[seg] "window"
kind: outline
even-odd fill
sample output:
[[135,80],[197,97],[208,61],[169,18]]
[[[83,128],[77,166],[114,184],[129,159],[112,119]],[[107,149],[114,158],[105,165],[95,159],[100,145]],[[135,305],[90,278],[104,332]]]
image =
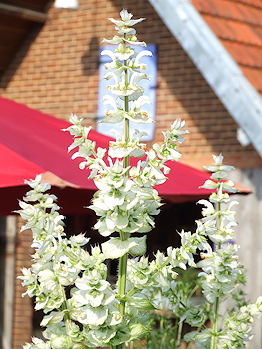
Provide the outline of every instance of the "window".
[[[148,96],[150,99],[151,104],[147,104],[143,106],[143,109],[147,111],[149,115],[152,119],[155,119],[156,86],[157,70],[157,52],[155,44],[150,44],[145,47],[136,46],[135,49],[138,54],[141,51],[146,49],[152,52],[154,56],[145,56],[141,58],[141,62],[145,63],[147,65],[147,69],[145,72],[151,80],[142,80],[139,85],[143,87],[145,91],[144,94]],[[109,132],[112,128],[117,129],[120,133],[121,129],[121,124],[111,124],[101,123],[98,121],[102,120],[105,115],[106,106],[103,105],[102,97],[105,95],[110,93],[107,89],[108,84],[110,84],[110,80],[103,79],[103,77],[107,72],[104,67],[104,64],[111,61],[110,57],[106,56],[101,56],[99,71],[99,96],[97,124],[97,131],[108,136],[113,137],[114,135]],[[143,140],[152,140],[154,133],[154,123],[146,124],[139,124],[131,123],[131,130],[136,128],[148,134],[148,137],[144,137]],[[100,48],[100,52],[104,50],[112,50],[113,45],[105,45]]]

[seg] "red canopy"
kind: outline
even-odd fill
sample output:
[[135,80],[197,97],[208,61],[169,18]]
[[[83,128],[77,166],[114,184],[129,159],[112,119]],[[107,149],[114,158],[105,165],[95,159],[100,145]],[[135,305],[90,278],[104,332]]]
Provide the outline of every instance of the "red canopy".
[[13,186],[20,186],[22,178],[30,178],[34,175],[45,172],[45,170],[39,166],[29,161],[13,151],[11,149],[0,143],[1,164],[0,177],[0,188],[3,188]]
[[[0,214],[9,214],[12,210],[17,209],[17,198],[21,198],[29,188],[23,185],[24,180],[34,178],[36,174],[45,172],[46,180],[55,186],[52,190],[59,196],[59,204],[63,207],[65,212],[80,212],[83,206],[88,205],[93,192],[96,188],[92,180],[87,179],[88,174],[87,170],[80,170],[78,166],[79,161],[71,159],[67,151],[68,146],[72,143],[72,136],[67,132],[62,132],[61,129],[69,127],[69,123],[10,100],[0,97],[0,154],[1,158],[0,179],[1,196],[0,207]],[[171,169],[168,180],[157,188],[161,196],[174,202],[196,200],[200,197],[207,196],[209,191],[197,188],[210,176],[208,174],[177,162],[168,162]],[[89,138],[95,141],[99,147],[107,148],[110,138],[92,130],[89,134]],[[66,188],[61,190],[62,186]]]
[[[26,106],[4,98],[0,98],[0,142],[14,152],[18,154],[46,171],[50,171],[61,178],[82,188],[95,190],[94,182],[86,180],[87,175],[86,171],[80,171],[77,161],[73,161],[67,151],[68,146],[72,143],[72,136],[67,132],[60,131],[70,125],[68,122],[40,112]],[[98,145],[102,147],[106,147],[110,138],[100,134],[92,130],[89,137],[96,140]],[[21,185],[25,178],[21,177]],[[14,185],[11,181],[10,186]]]

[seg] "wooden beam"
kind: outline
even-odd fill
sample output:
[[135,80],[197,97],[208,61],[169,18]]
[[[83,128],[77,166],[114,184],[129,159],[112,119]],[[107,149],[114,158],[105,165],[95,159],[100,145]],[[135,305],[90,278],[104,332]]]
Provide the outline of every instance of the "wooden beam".
[[6,12],[19,17],[26,19],[30,21],[41,23],[45,23],[48,17],[47,14],[43,13],[44,12],[36,11],[17,6],[13,5],[11,5],[0,2],[0,12]]

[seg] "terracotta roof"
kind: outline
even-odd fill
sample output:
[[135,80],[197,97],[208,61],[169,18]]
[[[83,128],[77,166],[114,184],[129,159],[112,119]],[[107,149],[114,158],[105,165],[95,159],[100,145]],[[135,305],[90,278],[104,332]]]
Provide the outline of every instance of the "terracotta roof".
[[152,0],[148,0],[154,8],[167,27],[191,59],[240,128],[237,137],[242,146],[251,142],[262,158],[262,66],[261,62],[262,52],[262,0]]
[[192,3],[221,42],[237,63],[242,71],[258,92],[262,95],[262,0],[191,0]]

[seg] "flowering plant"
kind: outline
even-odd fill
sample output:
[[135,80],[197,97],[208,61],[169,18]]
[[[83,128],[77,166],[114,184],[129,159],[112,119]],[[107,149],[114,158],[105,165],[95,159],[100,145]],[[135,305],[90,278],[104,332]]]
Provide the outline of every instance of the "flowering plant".
[[[152,310],[168,310],[177,320],[177,333],[172,348],[178,348],[182,339],[182,329],[184,322],[197,329],[187,334],[184,338],[190,348],[192,342],[196,342],[199,348],[245,348],[244,342],[251,338],[251,321],[262,314],[262,297],[253,305],[241,305],[239,309],[230,309],[223,324],[219,324],[219,305],[230,292],[237,301],[239,297],[235,292],[237,286],[243,282],[243,269],[237,258],[237,246],[231,243],[236,222],[232,208],[236,202],[231,202],[228,193],[236,192],[231,181],[226,180],[227,172],[233,167],[222,165],[223,156],[214,156],[215,165],[205,168],[212,172],[211,178],[202,186],[213,191],[209,201],[200,199],[199,204],[203,206],[203,218],[197,221],[196,233],[181,231],[181,248],[169,247],[166,252],[158,251],[151,262],[146,256],[146,235],[154,226],[153,216],[158,215],[162,203],[155,186],[164,182],[169,171],[166,160],[178,160],[181,156],[176,145],[183,143],[186,132],[183,128],[186,123],[178,118],[164,135],[164,144],[154,144],[150,151],[140,140],[144,133],[129,128],[129,122],[148,123],[153,121],[143,107],[149,100],[139,83],[148,76],[144,73],[146,66],[139,60],[145,55],[151,55],[150,51],[144,50],[138,54],[130,45],[147,46],[144,42],[137,41],[134,25],[144,19],[133,20],[131,14],[124,10],[120,12],[121,20],[110,19],[115,25],[119,35],[105,42],[118,45],[114,52],[105,49],[101,55],[107,55],[113,60],[105,66],[109,71],[104,78],[114,82],[108,88],[112,95],[103,96],[104,104],[109,106],[102,122],[113,123],[123,122],[123,133],[114,132],[117,139],[109,143],[109,149],[101,149],[87,137],[91,128],[82,126],[81,121],[74,114],[70,118],[72,125],[67,129],[75,139],[69,150],[77,149],[72,158],[80,157],[84,159],[79,165],[81,169],[90,168],[89,178],[93,179],[98,189],[89,207],[99,216],[94,228],[108,240],[99,247],[92,247],[89,253],[85,248],[90,240],[81,234],[67,238],[64,232],[64,222],[54,195],[47,193],[51,185],[41,182],[41,175],[28,182],[31,189],[20,203],[20,216],[28,222],[21,229],[32,229],[34,254],[31,268],[22,270],[23,285],[28,286],[25,294],[35,298],[35,309],[42,309],[45,314],[41,323],[45,329],[43,333],[45,340],[33,338],[32,343],[24,345],[26,349],[85,349],[93,347],[108,347],[120,349],[124,344],[147,336],[150,331]],[[195,306],[191,298],[196,289],[185,292],[185,286],[178,281],[179,270],[185,270],[189,267],[200,269],[199,277],[206,302]],[[120,259],[117,284],[112,286],[107,280],[107,267],[105,261],[109,259]],[[201,251],[202,262],[196,263],[195,259],[196,251]],[[206,326],[209,319],[212,327]],[[138,159],[134,164],[131,158]],[[141,236],[134,235],[141,232]]]

